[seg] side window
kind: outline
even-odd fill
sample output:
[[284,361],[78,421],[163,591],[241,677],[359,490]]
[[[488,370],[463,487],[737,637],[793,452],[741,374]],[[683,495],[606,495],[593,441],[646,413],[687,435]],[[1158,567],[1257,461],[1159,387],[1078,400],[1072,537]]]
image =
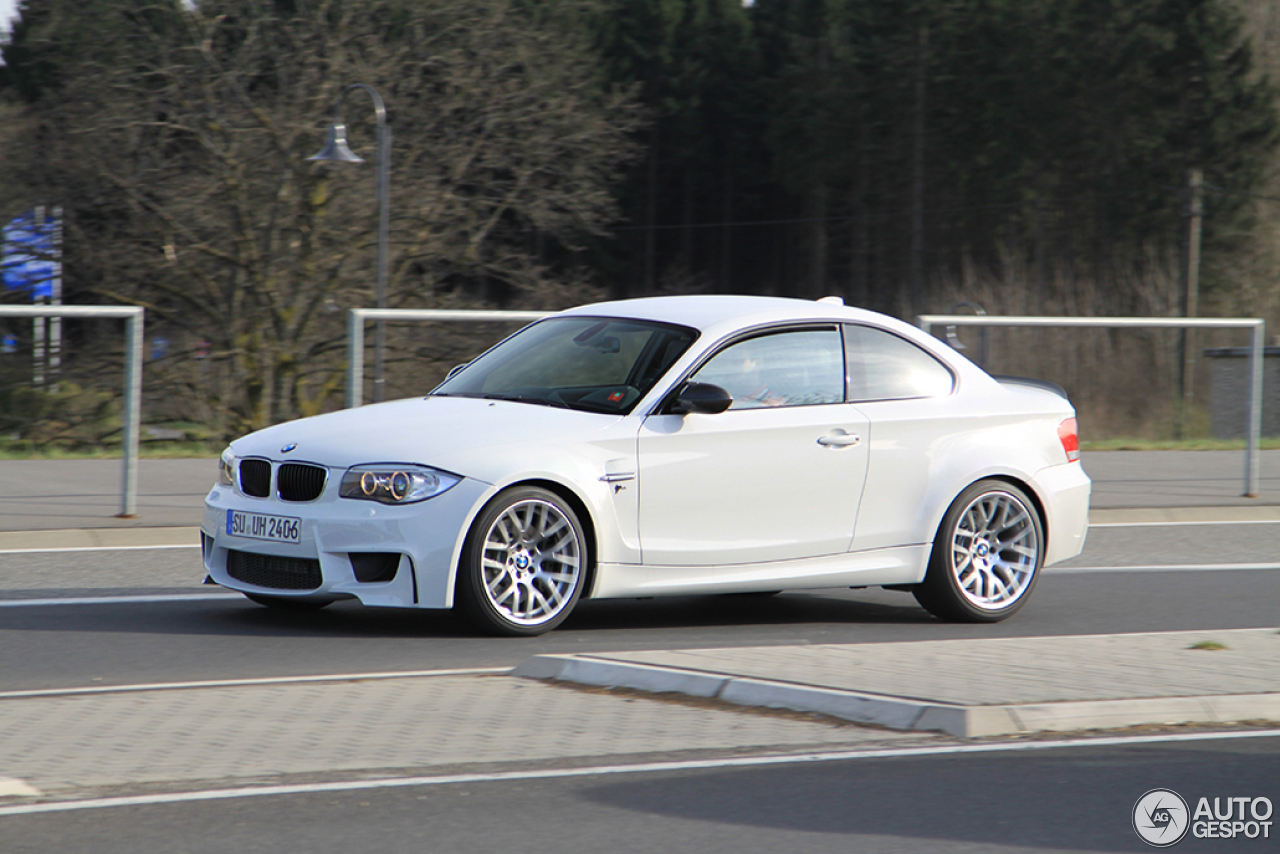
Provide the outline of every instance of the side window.
[[777,406],[794,406],[843,402],[844,395],[843,353],[840,333],[834,329],[807,329],[756,336],[733,344],[716,354],[691,379],[717,385],[729,391],[734,400],[730,410]]
[[850,401],[892,400],[946,396],[954,389],[954,379],[949,369],[931,355],[916,345],[894,334],[874,328],[849,324],[844,327]]

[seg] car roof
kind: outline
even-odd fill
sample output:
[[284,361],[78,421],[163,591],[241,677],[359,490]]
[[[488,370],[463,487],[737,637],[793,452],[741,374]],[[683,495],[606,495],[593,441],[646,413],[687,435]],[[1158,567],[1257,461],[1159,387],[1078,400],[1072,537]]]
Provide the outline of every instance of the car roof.
[[[581,306],[562,312],[558,316],[585,316],[625,318],[664,322],[696,328],[702,335],[708,347],[740,331],[769,325],[806,322],[857,323],[875,326],[893,332],[917,344],[951,367],[964,382],[994,383],[983,370],[939,339],[910,324],[888,315],[843,305],[837,298],[813,301],[794,298],[762,296],[708,295],[678,295],[611,301]],[[678,371],[697,356],[697,351],[689,351],[674,366]]]
[[742,328],[769,323],[796,321],[870,322],[890,326],[907,326],[896,319],[874,312],[845,306],[835,301],[813,301],[786,297],[714,295],[683,295],[639,298],[598,303],[576,307],[561,314],[568,315],[579,314],[653,320],[692,327],[704,332],[717,332],[732,328]]

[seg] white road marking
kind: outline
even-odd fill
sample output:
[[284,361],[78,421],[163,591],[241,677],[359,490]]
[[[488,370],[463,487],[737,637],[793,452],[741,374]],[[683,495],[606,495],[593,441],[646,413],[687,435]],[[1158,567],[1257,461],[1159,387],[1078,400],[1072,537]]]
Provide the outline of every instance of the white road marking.
[[[0,608],[99,605],[138,604],[216,601],[239,601],[241,594],[230,591],[219,593],[137,595],[27,599],[0,599]],[[1057,565],[1044,568],[1042,572],[1055,575],[1061,574],[1110,573],[1140,572],[1144,573],[1175,572],[1280,571],[1280,563],[1235,563],[1231,564],[1142,565],[1124,566],[1063,566]]]
[[169,549],[197,549],[201,548],[200,544],[170,544],[79,547],[0,549],[0,554],[59,553],[111,551],[150,550]]
[[22,599],[0,600],[0,608],[56,606],[61,605],[89,605],[208,601],[218,601],[239,600],[241,594],[229,593],[168,594],[122,596],[47,598],[43,599]]
[[491,667],[487,668],[470,668],[338,674],[284,677],[135,684],[54,689],[38,689],[0,692],[0,700],[39,697],[55,697],[100,694],[189,689],[238,687],[328,682],[343,682],[467,675],[505,674],[511,671],[511,667]]
[[579,777],[771,766],[817,762],[903,758],[964,754],[1039,751],[1054,749],[1280,737],[1280,729],[1194,734],[1167,734],[985,744],[960,744],[919,747],[851,750],[787,755],[770,755],[537,770],[357,780],[327,783],[212,789],[188,792],[0,806],[0,817],[132,806],[147,806],[245,798],[481,783],[575,778]]
[[1269,571],[1280,570],[1280,563],[1239,563],[1237,564],[1208,564],[1162,565],[1108,566],[1052,566],[1044,568],[1044,572],[1052,574],[1113,572],[1207,572],[1230,571]]
[[1261,520],[1210,520],[1188,521],[1155,521],[1090,523],[1088,528],[1166,527],[1211,526],[1244,525],[1261,525],[1280,524],[1280,519],[1265,519]]

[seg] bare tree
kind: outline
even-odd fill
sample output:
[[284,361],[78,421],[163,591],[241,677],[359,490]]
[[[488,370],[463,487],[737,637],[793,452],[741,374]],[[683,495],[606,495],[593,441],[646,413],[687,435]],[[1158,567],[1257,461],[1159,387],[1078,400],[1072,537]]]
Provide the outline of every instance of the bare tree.
[[500,302],[524,307],[560,307],[588,294],[572,260],[581,236],[601,233],[614,212],[609,187],[633,153],[627,137],[637,119],[629,94],[603,90],[595,78],[593,55],[575,24],[578,5],[489,0],[205,0],[195,5],[135,0],[115,3],[117,43],[75,59],[57,96],[37,106],[45,165],[58,175],[73,232],[98,296],[146,305],[150,319],[183,331],[187,343],[208,342],[205,360],[149,365],[149,377],[170,379],[170,394],[231,433],[318,411],[337,400],[346,308],[373,305],[376,219],[372,109],[354,93],[342,105],[352,144],[371,165],[342,168],[306,161],[318,148],[342,87],[359,81],[380,91],[388,103],[393,130],[390,305],[419,307]]

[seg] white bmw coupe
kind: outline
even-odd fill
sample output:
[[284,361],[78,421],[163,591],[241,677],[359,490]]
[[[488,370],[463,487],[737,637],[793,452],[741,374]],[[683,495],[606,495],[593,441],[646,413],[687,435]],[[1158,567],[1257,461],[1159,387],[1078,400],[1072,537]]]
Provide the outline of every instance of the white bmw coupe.
[[350,597],[372,606],[461,609],[486,632],[537,635],[562,623],[581,599],[755,592],[871,585],[910,591],[928,612],[947,620],[997,621],[1024,605],[1043,566],[1078,555],[1086,537],[1090,481],[1080,466],[1075,411],[1059,388],[1035,381],[992,377],[940,341],[890,317],[825,300],[681,295],[605,303],[568,310],[531,324],[455,371],[430,394],[281,424],[242,437],[224,450],[202,521],[203,562],[212,580],[266,606],[307,608]]

